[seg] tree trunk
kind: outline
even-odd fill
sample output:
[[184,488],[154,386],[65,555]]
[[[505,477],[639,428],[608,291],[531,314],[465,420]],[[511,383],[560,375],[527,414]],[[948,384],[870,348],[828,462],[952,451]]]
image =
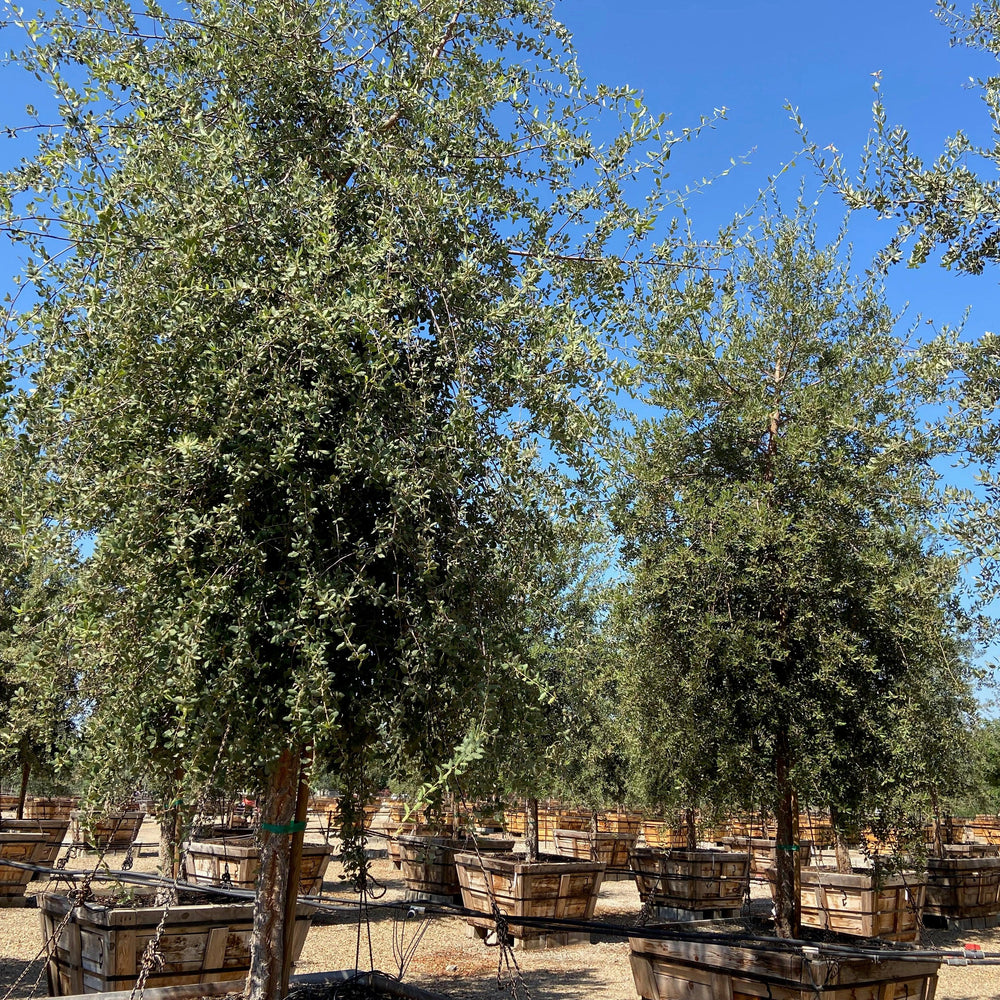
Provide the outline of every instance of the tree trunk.
[[831,807],[831,824],[834,831],[836,863],[837,872],[841,874],[853,874],[853,866],[850,854],[849,839],[849,834],[845,827],[843,817],[839,810],[835,807]]
[[775,760],[775,773],[778,797],[777,801],[775,925],[777,936],[785,938],[796,938],[800,935],[801,916],[800,883],[801,864],[798,847],[798,815],[796,797],[790,774],[790,757],[786,734],[783,729],[779,734]]
[[29,761],[23,761],[22,768],[21,781],[18,802],[16,812],[16,818],[19,820],[24,818],[24,809],[26,800],[31,767]]
[[306,756],[300,764],[299,781],[295,811],[295,828],[292,836],[289,872],[289,884],[286,898],[284,936],[284,950],[281,977],[281,996],[284,997],[288,994],[292,963],[293,941],[302,868],[302,857],[308,806],[309,791],[308,776],[309,760]]
[[697,830],[695,809],[689,807],[685,809],[684,818],[684,822],[686,833],[686,850],[693,851],[697,849]]
[[286,916],[286,903],[290,877],[292,833],[298,795],[300,755],[292,749],[285,749],[270,774],[259,804],[261,825],[259,839],[261,856],[255,899],[250,968],[246,988],[248,1000],[281,1000]]
[[938,797],[935,789],[931,789],[930,796],[933,814],[933,856],[941,859],[944,855],[944,850],[942,834],[942,827]]
[[525,835],[526,859],[529,863],[538,861],[539,853],[538,812],[538,799],[530,796],[526,801],[526,824]]
[[160,832],[158,854],[159,869],[163,878],[178,879],[180,875],[180,847],[183,840],[183,822],[180,807],[176,804],[168,807],[164,810],[159,822]]

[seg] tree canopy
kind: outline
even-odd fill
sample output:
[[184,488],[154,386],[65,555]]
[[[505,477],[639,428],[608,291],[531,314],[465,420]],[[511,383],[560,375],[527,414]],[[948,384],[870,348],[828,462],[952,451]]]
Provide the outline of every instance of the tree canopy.
[[645,764],[638,773],[647,797],[671,801],[697,794],[724,804],[762,805],[779,816],[779,843],[793,844],[794,794],[845,812],[874,807],[902,738],[907,701],[917,689],[931,700],[950,688],[967,695],[963,616],[954,595],[956,564],[937,549],[928,522],[934,494],[933,440],[922,432],[920,385],[877,289],[857,283],[840,255],[840,242],[822,246],[810,213],[800,208],[794,216],[762,219],[757,238],[722,272],[663,286],[642,318],[640,354],[655,415],[640,424],[631,445],[617,512],[629,575],[620,613],[630,651],[624,704]]
[[[11,310],[6,338],[21,377],[12,399],[57,525],[94,546],[77,575],[67,636],[87,708],[86,728],[93,759],[114,764],[123,783],[152,769],[158,786],[190,801],[208,773],[265,787],[292,774],[287,754],[310,755],[360,788],[366,752],[440,764],[466,738],[472,714],[488,714],[505,688],[525,681],[526,619],[552,539],[553,480],[588,476],[587,443],[600,429],[609,370],[605,335],[635,273],[631,264],[665,202],[662,165],[676,140],[629,90],[585,89],[566,32],[547,3],[266,0],[250,5],[200,0],[166,7],[98,0],[55,5],[41,20],[18,19],[28,38],[18,63],[49,87],[52,103],[13,131],[38,145],[3,181],[0,228],[27,246],[29,295]],[[289,823],[287,800],[275,790],[271,827]]]

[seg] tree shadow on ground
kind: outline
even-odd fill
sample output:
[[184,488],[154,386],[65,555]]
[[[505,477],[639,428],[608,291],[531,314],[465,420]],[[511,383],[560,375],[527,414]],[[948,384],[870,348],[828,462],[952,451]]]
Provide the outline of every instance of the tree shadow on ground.
[[30,997],[44,997],[48,995],[47,982],[44,971],[45,959],[30,961],[14,958],[0,957],[0,996],[10,996],[11,1000]]
[[[607,985],[605,979],[589,970],[581,969],[559,968],[551,970],[532,969],[524,972],[524,982],[534,1000],[575,1000],[587,996],[601,996],[608,1000],[613,999],[604,995]],[[450,1000],[495,1000],[499,996],[496,975],[484,975],[477,977],[459,977],[442,976],[414,979],[412,983],[424,989],[439,992]]]

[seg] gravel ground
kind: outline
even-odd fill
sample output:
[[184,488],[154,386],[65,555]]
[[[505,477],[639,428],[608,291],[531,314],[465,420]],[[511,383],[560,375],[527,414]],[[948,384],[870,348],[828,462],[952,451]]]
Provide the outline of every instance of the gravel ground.
[[[398,976],[401,956],[409,956],[404,969],[405,979],[459,1000],[502,997],[497,985],[499,951],[470,936],[463,920],[446,916],[404,918],[402,909],[383,905],[403,898],[404,883],[389,861],[380,858],[373,863],[373,874],[385,886],[385,895],[370,906],[368,924],[359,936],[357,898],[341,880],[339,865],[331,863],[323,896],[346,904],[343,913],[323,916],[311,927],[296,973],[354,968],[357,955],[363,968],[373,967]],[[627,942],[607,940],[539,951],[515,951],[516,960],[533,1000],[571,1000],[585,995],[606,1000],[636,1000],[629,964]],[[0,909],[0,1000],[45,995],[45,978],[39,954],[42,945],[39,915],[35,909]],[[999,966],[942,967],[936,996],[937,1000],[983,1000],[1000,998],[1000,970]],[[626,925],[634,923],[639,913],[639,899],[632,881],[605,882],[600,895],[595,916],[600,920]],[[977,931],[925,931],[924,945],[951,949],[976,940],[988,954],[1000,956],[1000,928]],[[136,860],[135,870],[155,870],[155,827],[147,822],[141,837],[147,846]],[[46,882],[36,881],[29,886],[29,894],[46,889]],[[764,899],[769,894],[766,886],[755,886],[754,897]],[[112,867],[119,867],[121,855],[108,857]],[[73,864],[83,868],[83,858]]]

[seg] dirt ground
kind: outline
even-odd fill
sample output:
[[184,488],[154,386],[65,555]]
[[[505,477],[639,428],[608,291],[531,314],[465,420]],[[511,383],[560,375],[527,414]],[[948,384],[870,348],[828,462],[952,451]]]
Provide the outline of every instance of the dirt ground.
[[[359,923],[357,897],[343,882],[337,862],[330,865],[323,896],[344,905],[341,912],[319,916],[310,929],[296,973],[372,967],[442,993],[457,1000],[477,1000],[505,995],[496,988],[500,951],[471,936],[462,918],[414,913],[407,917],[408,907],[386,905],[403,900],[405,886],[400,875],[386,859],[375,860],[372,871],[386,893],[369,905],[368,920]],[[636,1000],[629,964],[627,942],[594,935],[592,942],[541,951],[515,951],[516,962],[532,1000],[571,1000],[584,996],[612,1000]],[[0,1000],[46,995],[39,913],[36,909],[0,908]],[[936,1000],[983,1000],[1000,997],[1000,965],[942,966]],[[598,920],[627,926],[635,923],[641,910],[638,895],[632,881],[611,881],[603,885],[595,915]],[[923,945],[938,948],[960,948],[964,942],[979,942],[987,956],[1000,958],[1000,928],[975,931],[925,931]],[[156,828],[148,822],[143,828],[141,849],[135,869],[154,871]],[[44,880],[30,883],[29,894],[47,889]],[[753,895],[761,900],[769,895],[766,886],[756,886]],[[111,867],[119,867],[122,855],[109,856]],[[72,864],[83,867],[87,855]],[[513,970],[500,968],[504,977]]]

